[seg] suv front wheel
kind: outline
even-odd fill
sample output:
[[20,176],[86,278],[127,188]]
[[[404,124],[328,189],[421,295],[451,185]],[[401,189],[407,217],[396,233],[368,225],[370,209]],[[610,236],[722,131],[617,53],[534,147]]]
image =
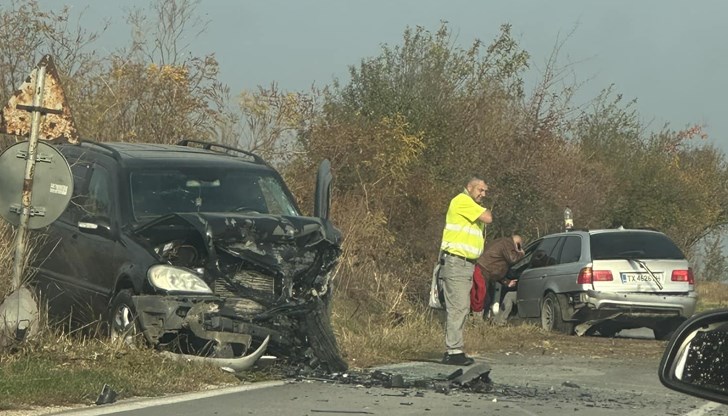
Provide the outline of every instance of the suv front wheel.
[[141,334],[136,317],[136,313],[132,299],[132,291],[129,289],[119,290],[113,299],[110,310],[109,321],[110,334],[112,341],[116,341],[121,342],[130,346],[137,346],[141,341]]
[[550,332],[554,331],[569,334],[573,333],[573,323],[563,321],[562,312],[558,297],[553,293],[547,293],[542,302],[541,313],[541,325],[543,329]]
[[323,300],[319,299],[314,299],[315,305],[314,309],[305,315],[301,321],[303,336],[313,351],[317,361],[312,367],[320,366],[330,372],[342,372],[348,370],[348,363],[342,358],[330,320],[330,299]]

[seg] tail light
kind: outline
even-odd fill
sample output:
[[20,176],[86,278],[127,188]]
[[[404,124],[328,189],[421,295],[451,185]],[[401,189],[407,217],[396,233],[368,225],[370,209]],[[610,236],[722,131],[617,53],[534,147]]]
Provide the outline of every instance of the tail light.
[[691,268],[679,270],[672,270],[671,280],[678,282],[688,282],[688,284],[693,285],[694,283],[694,276]]
[[613,277],[611,271],[605,270],[595,270],[597,271],[593,271],[594,279],[594,281],[613,281]]
[[577,280],[577,284],[592,284],[593,280],[593,276],[592,269],[589,267],[585,267],[580,270]]
[[594,270],[590,267],[585,267],[580,270],[577,280],[577,284],[591,284],[597,281],[612,281],[613,277],[611,271],[607,270]]

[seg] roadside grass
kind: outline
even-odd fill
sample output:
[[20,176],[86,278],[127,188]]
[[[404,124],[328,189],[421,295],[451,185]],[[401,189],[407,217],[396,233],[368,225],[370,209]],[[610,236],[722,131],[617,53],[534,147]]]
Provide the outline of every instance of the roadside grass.
[[3,220],[0,220],[0,302],[12,291],[12,280],[14,253],[14,245],[15,233],[12,226]]
[[[444,352],[444,331],[439,313],[426,306],[410,305],[412,312],[396,316],[368,315],[364,312],[352,313],[357,310],[354,302],[339,301],[335,304],[333,320],[339,344],[351,367],[360,369],[393,362],[412,361],[440,361]],[[465,349],[468,354],[482,357],[487,361],[496,361],[501,354],[532,355],[576,356],[593,358],[660,359],[666,342],[647,339],[637,339],[576,336],[545,332],[535,324],[518,322],[502,327],[492,325],[476,314],[468,318],[465,330]]]
[[333,323],[337,333],[337,341],[352,368],[364,368],[379,364],[413,360],[433,359],[442,342],[442,331],[438,322],[429,308],[412,306],[412,311],[406,314],[372,314],[365,309],[360,308],[360,303],[339,298],[334,304]]
[[[0,352],[0,411],[47,406],[62,406],[94,403],[105,383],[118,393],[117,399],[142,396],[148,397],[174,393],[201,390],[209,386],[233,385],[241,383],[236,377],[213,366],[197,363],[178,361],[165,358],[152,349],[136,349],[120,343],[112,343],[101,339],[83,338],[46,329],[41,335]],[[259,377],[266,378],[262,373],[250,373],[250,381]]]
[[698,297],[697,311],[705,311],[710,309],[723,308],[728,308],[728,284],[719,282],[699,281],[696,284],[696,289]]

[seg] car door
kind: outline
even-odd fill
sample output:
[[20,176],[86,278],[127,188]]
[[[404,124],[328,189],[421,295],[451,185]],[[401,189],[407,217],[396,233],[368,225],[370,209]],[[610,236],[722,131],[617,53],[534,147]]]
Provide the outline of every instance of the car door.
[[577,284],[578,276],[583,264],[580,262],[582,250],[582,237],[579,235],[567,235],[561,237],[561,240],[554,251],[553,256],[556,260],[556,264],[548,267],[547,275],[543,280],[543,285],[540,289],[542,298],[546,292],[552,292],[557,294],[571,292],[581,290],[581,286]]
[[557,264],[555,252],[560,248],[560,238],[557,236],[543,238],[535,247],[528,257],[528,262],[518,281],[517,292],[517,299],[518,315],[521,317],[538,317],[540,314],[540,302],[542,297],[545,280]]
[[69,205],[59,219],[49,227],[38,268],[38,281],[42,296],[48,301],[49,311],[54,317],[70,321],[78,325],[86,325],[105,317],[108,303],[118,270],[120,245],[118,238],[118,224],[114,220],[118,211],[118,202],[115,197],[117,186],[113,181],[112,168],[99,163],[77,159],[70,164],[74,179],[74,193]]

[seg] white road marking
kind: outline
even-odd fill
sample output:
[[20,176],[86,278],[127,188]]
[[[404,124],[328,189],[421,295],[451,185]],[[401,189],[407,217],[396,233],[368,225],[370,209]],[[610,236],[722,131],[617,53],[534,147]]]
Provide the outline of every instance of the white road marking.
[[194,400],[217,396],[227,394],[253,390],[284,385],[286,382],[278,381],[272,381],[270,382],[263,382],[247,385],[188,394],[168,396],[160,398],[136,400],[133,399],[128,402],[121,402],[114,404],[98,406],[81,410],[74,410],[57,413],[53,415],[83,416],[96,416],[132,410],[136,410],[150,407]]
[[702,416],[716,409],[721,406],[721,404],[714,402],[707,402],[707,403],[699,408],[689,412],[684,415],[685,416]]

